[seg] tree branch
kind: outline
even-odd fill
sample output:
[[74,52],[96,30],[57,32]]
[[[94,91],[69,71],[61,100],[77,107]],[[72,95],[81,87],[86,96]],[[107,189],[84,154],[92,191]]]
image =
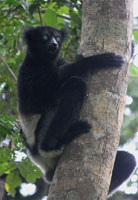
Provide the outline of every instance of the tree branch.
[[17,78],[13,71],[12,70],[9,66],[1,55],[0,54],[0,59],[3,63],[4,65],[10,73],[15,82],[17,82]]
[[138,78],[138,75],[136,75],[128,74],[128,77],[131,78]]
[[41,11],[40,7],[38,7],[38,11],[40,20],[41,25],[43,25],[43,19],[42,21]]
[[71,18],[64,15],[61,15],[57,14],[57,16],[65,19],[70,21],[71,19]]
[[133,31],[138,31],[138,26],[134,26],[133,29]]

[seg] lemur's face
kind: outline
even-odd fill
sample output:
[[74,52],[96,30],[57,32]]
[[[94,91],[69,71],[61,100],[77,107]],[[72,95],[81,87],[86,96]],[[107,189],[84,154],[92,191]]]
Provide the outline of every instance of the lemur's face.
[[43,31],[43,35],[42,33],[41,37],[43,45],[42,46],[47,49],[48,52],[53,54],[54,53],[58,52],[61,46],[62,42],[62,36],[60,32],[61,31],[56,31],[52,30],[50,31],[46,29]]
[[39,26],[41,27],[31,28],[24,33],[24,37],[27,44],[32,53],[38,56],[42,57],[47,56],[51,56],[55,57],[58,56],[61,46],[66,34],[65,31],[66,30],[60,29],[62,30],[57,30],[57,29],[45,26]]

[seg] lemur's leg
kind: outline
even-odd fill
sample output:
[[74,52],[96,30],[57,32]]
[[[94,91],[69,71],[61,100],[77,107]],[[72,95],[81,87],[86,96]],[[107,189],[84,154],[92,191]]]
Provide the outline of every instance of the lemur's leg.
[[58,106],[58,109],[49,127],[45,137],[42,143],[41,148],[46,151],[51,150],[59,149],[64,144],[66,144],[72,140],[76,137],[81,134],[89,131],[90,127],[87,122],[82,121],[78,121],[81,108],[83,102],[86,95],[86,84],[81,78],[77,77],[73,77],[68,80],[65,83],[60,92],[60,102]]

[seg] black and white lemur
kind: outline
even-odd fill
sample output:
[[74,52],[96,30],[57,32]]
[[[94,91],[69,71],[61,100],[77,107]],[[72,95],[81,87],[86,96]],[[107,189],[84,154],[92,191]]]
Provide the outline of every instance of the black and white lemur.
[[[77,56],[75,61],[72,63],[68,63],[59,57],[61,47],[66,35],[65,29],[58,30],[54,28],[46,26],[40,26],[38,27],[31,27],[24,32],[24,39],[27,45],[27,50],[25,58],[19,69],[18,82],[17,86],[18,92],[18,109],[19,117],[25,141],[26,146],[28,150],[28,154],[31,159],[42,171],[47,181],[51,182],[57,161],[63,150],[65,145],[66,145],[76,137],[84,133],[88,133],[91,127],[87,121],[81,121],[79,118],[81,107],[86,96],[87,87],[85,80],[88,74],[92,74],[101,69],[108,67],[121,67],[124,62],[121,56],[110,53],[106,53],[88,57]],[[113,191],[123,182],[128,178],[134,169],[136,164],[134,156],[127,152],[122,151],[118,151],[116,158],[110,187],[109,194]]]

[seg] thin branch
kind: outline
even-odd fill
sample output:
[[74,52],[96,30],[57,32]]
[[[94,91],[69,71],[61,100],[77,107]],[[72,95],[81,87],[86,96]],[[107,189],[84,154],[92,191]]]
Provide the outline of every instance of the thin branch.
[[43,19],[42,21],[41,11],[40,7],[38,7],[38,11],[40,20],[41,25],[43,25]]
[[[41,14],[41,13],[45,13],[45,12],[44,8],[42,11],[39,6],[38,8],[39,14],[41,25],[43,25]],[[64,15],[57,14],[57,16],[68,20],[71,20],[71,18]],[[1,13],[2,12],[5,13],[3,12],[8,12],[10,10],[8,9],[2,9]]]
[[128,77],[131,78],[138,78],[138,75],[134,75],[128,74]]
[[134,26],[133,29],[133,31],[138,31],[138,26]]
[[57,16],[68,20],[71,20],[71,18],[64,15],[61,15],[57,14]]
[[[63,15],[57,14],[57,17],[60,17],[70,21],[72,19],[70,17]],[[41,12],[39,13],[45,13],[45,10],[43,9],[39,11]]]
[[13,71],[12,70],[6,62],[2,56],[0,56],[0,60],[2,61],[4,65],[8,70],[13,78],[15,82],[17,82],[17,78]]

